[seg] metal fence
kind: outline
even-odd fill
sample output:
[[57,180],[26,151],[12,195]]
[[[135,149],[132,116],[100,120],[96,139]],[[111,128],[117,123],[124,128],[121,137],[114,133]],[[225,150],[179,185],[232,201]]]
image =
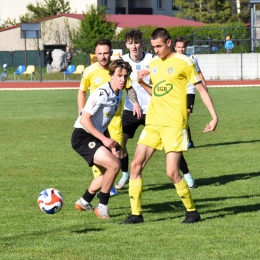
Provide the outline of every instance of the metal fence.
[[[184,37],[187,39],[188,43],[187,54],[222,54],[226,52],[225,47],[224,49],[226,35],[231,35],[234,46],[232,53],[260,53],[260,27],[246,27],[208,28],[203,28],[203,27],[195,30],[193,34]],[[33,65],[37,67],[39,63],[38,58],[38,50],[32,51],[17,50],[15,51],[0,51],[0,66],[5,63],[15,68],[21,65]],[[73,55],[73,64],[76,65],[82,64],[86,66],[90,65],[90,53],[94,53],[94,48],[90,48],[88,49],[72,49]],[[128,52],[125,45],[125,41],[112,41],[113,49],[121,49],[123,54]],[[143,49],[148,52],[153,53],[153,49],[150,43],[150,39],[145,39]],[[46,50],[42,50],[40,53],[41,57],[41,67],[46,66],[45,60]]]

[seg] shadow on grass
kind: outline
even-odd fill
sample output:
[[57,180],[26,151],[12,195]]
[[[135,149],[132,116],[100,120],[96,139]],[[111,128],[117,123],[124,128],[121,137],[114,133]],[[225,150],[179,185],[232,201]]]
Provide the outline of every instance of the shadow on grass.
[[84,234],[91,233],[92,232],[96,232],[94,233],[103,231],[106,229],[101,229],[99,228],[95,229],[87,228],[89,229],[75,230],[71,231],[71,233]]
[[228,145],[243,144],[252,143],[256,143],[260,142],[260,140],[250,140],[248,141],[238,141],[228,142],[218,143],[210,144],[200,145],[196,145],[195,148],[203,148],[208,147],[223,146]]
[[[13,245],[11,241],[13,240],[22,239],[20,238],[25,239],[26,237],[30,238],[35,237],[37,237],[54,233],[59,233],[65,230],[66,230],[72,233],[79,234],[85,234],[93,232],[94,233],[103,231],[106,229],[96,228],[92,228],[76,230],[71,230],[72,227],[69,227],[61,230],[60,228],[56,229],[52,229],[45,231],[38,231],[34,232],[24,233],[20,235],[9,236],[3,237],[0,238],[0,242],[2,240],[5,244],[6,245],[11,244],[9,245]],[[74,228],[76,228],[75,226]]]
[[[199,186],[212,185],[218,186],[221,185],[225,185],[225,184],[239,180],[245,180],[257,177],[260,177],[260,172],[253,172],[249,173],[243,173],[227,175],[223,175],[214,177],[204,178],[196,178],[195,180],[197,189]],[[155,184],[150,184],[144,185],[143,190],[146,191],[158,191],[170,189],[174,188],[173,184],[171,182],[167,183]]]

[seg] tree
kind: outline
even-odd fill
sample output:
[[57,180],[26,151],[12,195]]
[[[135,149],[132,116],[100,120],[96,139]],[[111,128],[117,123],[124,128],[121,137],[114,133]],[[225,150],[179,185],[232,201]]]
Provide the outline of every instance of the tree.
[[177,0],[174,2],[175,6],[181,11],[177,14],[177,17],[192,19],[196,21],[208,23],[225,23],[229,21],[232,17],[232,11],[230,3],[224,0],[193,0],[187,1]]
[[83,13],[84,19],[80,22],[80,26],[78,31],[70,31],[68,27],[70,39],[72,43],[75,48],[93,48],[96,41],[100,38],[104,38],[113,39],[115,32],[116,27],[115,23],[106,20],[105,10],[104,6],[95,7],[94,5],[91,5],[89,11]]
[[31,3],[26,6],[29,12],[25,14],[26,15],[20,17],[21,22],[27,22],[35,20],[39,20],[48,17],[63,13],[69,13],[71,9],[69,1],[63,0],[43,0],[45,1],[41,2],[36,1],[36,6]]

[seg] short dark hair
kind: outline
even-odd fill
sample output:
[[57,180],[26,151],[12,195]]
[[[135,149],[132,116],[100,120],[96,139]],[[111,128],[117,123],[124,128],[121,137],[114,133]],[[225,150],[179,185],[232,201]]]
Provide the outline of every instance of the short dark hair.
[[112,49],[112,44],[110,40],[105,38],[103,38],[99,39],[97,42],[96,40],[95,47],[95,48],[99,45],[105,45],[109,46],[110,50]]
[[186,39],[183,37],[180,37],[176,38],[174,42],[174,45],[175,47],[177,42],[181,42],[184,43],[185,48],[186,48],[188,43]]
[[167,30],[163,28],[158,28],[154,30],[151,35],[151,40],[155,40],[155,39],[159,38],[163,39],[161,40],[166,43],[167,41],[167,40],[171,39],[171,37]]
[[134,39],[135,40],[142,40],[142,32],[139,30],[133,30],[126,32],[125,37],[126,42],[128,40]]
[[116,69],[119,68],[122,70],[123,69],[125,69],[127,71],[128,77],[129,77],[132,71],[132,68],[128,62],[122,60],[122,59],[118,59],[113,61],[109,64],[109,75],[113,75],[114,74]]

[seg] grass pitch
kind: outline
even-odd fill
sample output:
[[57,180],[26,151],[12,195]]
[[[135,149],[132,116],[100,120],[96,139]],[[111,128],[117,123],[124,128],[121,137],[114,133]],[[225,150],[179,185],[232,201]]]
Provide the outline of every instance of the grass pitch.
[[[111,219],[103,221],[99,219],[92,213],[80,212],[74,209],[74,203],[83,193],[92,179],[91,170],[80,156],[73,151],[70,144],[70,139],[77,113],[76,90],[4,91],[0,91],[0,141],[1,145],[0,158],[1,171],[0,186],[0,259],[74,259],[130,260],[137,259],[162,260],[224,259],[249,260],[259,259],[260,249],[258,244],[260,228],[259,222],[260,216],[260,172],[259,163],[260,135],[259,104],[260,88],[218,88],[209,90],[214,101],[220,120],[216,131],[211,133],[202,133],[205,124],[210,120],[210,116],[197,93],[194,112],[190,117],[190,126],[196,148],[188,151],[185,156],[198,187],[192,191],[195,204],[201,215],[203,221],[190,225],[180,224],[184,217],[184,207],[165,174],[165,155],[163,151],[156,152],[144,170],[143,212],[145,223],[140,225],[118,225],[130,211],[130,207],[127,189],[119,190],[120,195],[110,198]],[[65,204],[62,210],[54,215],[47,215],[40,211],[37,205],[37,196],[44,188],[54,187],[61,191],[65,199]],[[134,139],[127,145],[131,159],[141,128]],[[92,205],[97,206],[98,201],[95,197]]]

